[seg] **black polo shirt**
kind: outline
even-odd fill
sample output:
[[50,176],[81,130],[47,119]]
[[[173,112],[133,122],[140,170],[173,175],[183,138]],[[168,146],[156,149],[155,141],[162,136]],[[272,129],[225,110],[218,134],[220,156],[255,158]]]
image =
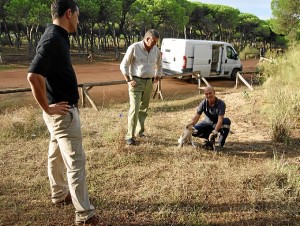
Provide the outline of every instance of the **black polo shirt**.
[[197,109],[197,112],[200,116],[203,112],[206,116],[204,120],[205,121],[208,123],[213,124],[217,123],[218,119],[218,116],[223,115],[225,115],[225,111],[226,107],[225,103],[217,98],[216,99],[215,103],[211,108],[209,105],[207,99],[201,101]]
[[66,30],[59,26],[52,24],[48,25],[38,44],[36,51],[36,55],[31,63],[29,68],[29,72],[39,74],[45,77],[46,83],[46,88],[48,100],[48,103],[51,104],[63,101],[66,101],[70,104],[77,104],[79,99],[78,85],[76,75],[71,63],[70,52],[70,46],[68,34]]

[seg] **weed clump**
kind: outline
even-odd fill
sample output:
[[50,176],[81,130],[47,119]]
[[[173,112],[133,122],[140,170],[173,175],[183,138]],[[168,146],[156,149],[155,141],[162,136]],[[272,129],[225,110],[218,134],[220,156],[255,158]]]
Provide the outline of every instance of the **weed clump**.
[[45,137],[47,134],[47,129],[45,123],[44,123],[39,109],[35,109],[31,107],[26,107],[15,110],[11,110],[4,112],[6,113],[0,116],[1,125],[0,130],[0,140],[14,139],[21,138],[26,140],[30,140],[39,137]]
[[284,143],[288,145],[290,143],[292,132],[295,128],[299,119],[300,99],[300,92],[299,88],[300,84],[300,74],[299,76],[300,65],[295,63],[295,60],[300,58],[299,46],[292,49],[284,55],[271,62],[263,62],[260,66],[262,72],[266,79],[264,84],[265,92],[265,98],[268,104],[266,106],[265,111],[267,116],[270,120],[270,133],[273,141]]

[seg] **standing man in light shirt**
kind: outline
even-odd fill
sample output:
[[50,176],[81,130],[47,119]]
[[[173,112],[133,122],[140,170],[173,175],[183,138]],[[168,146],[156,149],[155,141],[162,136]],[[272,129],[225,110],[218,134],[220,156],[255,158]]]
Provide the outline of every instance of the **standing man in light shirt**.
[[119,68],[128,84],[130,107],[128,115],[128,130],[125,138],[127,145],[136,145],[135,136],[141,137],[145,136],[144,133],[145,130],[144,125],[149,105],[151,95],[153,88],[153,82],[157,82],[160,80],[162,72],[162,63],[160,51],[156,45],[159,38],[159,34],[157,30],[153,29],[149,29],[146,33],[142,41],[134,43],[130,46],[128,48]]

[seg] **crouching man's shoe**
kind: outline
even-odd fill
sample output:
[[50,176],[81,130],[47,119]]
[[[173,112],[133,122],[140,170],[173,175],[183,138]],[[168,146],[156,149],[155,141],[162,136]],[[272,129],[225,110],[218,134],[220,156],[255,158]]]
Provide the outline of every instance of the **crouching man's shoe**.
[[213,150],[214,148],[213,149],[213,144],[208,140],[206,140],[204,144],[203,143],[202,148],[206,149],[207,150]]
[[223,146],[221,146],[221,144],[217,142],[215,144],[215,151],[218,152],[223,150]]

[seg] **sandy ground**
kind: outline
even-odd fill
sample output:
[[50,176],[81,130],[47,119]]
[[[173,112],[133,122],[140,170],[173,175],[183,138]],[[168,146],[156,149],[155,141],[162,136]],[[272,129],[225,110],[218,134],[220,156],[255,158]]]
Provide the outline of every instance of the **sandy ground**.
[[[119,62],[100,62],[98,63],[78,65],[74,65],[74,68],[77,74],[78,83],[89,83],[107,81],[112,81],[123,80],[123,77],[119,69]],[[89,92],[93,100],[98,104],[104,105],[114,103],[126,102],[128,99],[127,84],[120,85],[105,86],[97,87],[93,87]],[[162,91],[164,98],[176,98],[177,96],[198,93],[197,84],[188,79],[166,78],[162,80]],[[29,85],[26,79],[27,71],[27,67],[11,70],[1,71],[0,78],[0,89],[15,88],[27,88]],[[227,88],[234,88],[235,82],[225,78],[211,78],[207,81],[213,86],[226,89]],[[16,96],[23,99],[23,104],[34,103],[34,101],[30,92],[26,93],[8,94],[0,94],[0,102],[8,97],[11,99]],[[245,72],[248,71],[254,70],[258,60],[254,59],[242,61]],[[18,105],[22,105],[22,103],[18,103]]]

